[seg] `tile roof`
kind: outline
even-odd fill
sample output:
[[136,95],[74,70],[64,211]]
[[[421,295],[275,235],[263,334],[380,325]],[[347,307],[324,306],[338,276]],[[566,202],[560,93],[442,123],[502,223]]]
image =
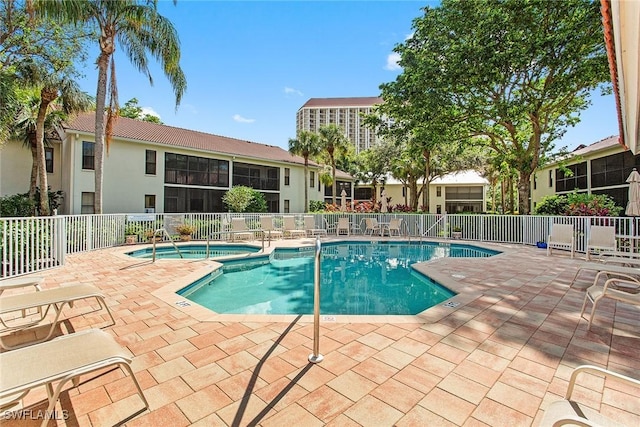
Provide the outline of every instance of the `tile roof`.
[[[586,146],[580,146],[573,151],[570,155],[582,155],[593,152],[619,145],[619,138],[616,134],[615,136],[610,136]],[[621,149],[625,147],[620,146]]]
[[370,107],[374,105],[384,103],[383,99],[380,97],[352,97],[348,98],[311,98],[300,108],[319,107]]
[[[115,124],[113,133],[114,138],[145,142],[164,144],[177,147],[188,148],[251,158],[289,163],[304,164],[304,159],[299,156],[294,156],[287,151],[279,147],[185,129],[126,118],[119,117]],[[93,134],[95,130],[95,113],[87,113],[79,115],[65,126],[66,130]],[[312,161],[310,165],[317,166]]]

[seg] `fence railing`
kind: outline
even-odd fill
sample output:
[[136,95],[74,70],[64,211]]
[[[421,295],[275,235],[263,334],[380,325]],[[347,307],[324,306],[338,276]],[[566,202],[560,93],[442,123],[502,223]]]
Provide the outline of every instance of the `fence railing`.
[[[243,217],[250,229],[260,229],[260,215],[269,215],[273,217],[276,228],[282,225],[282,214],[187,213],[181,214],[126,214],[80,215],[20,218],[0,218],[0,278],[6,278],[35,272],[64,264],[65,256],[69,254],[107,248],[125,244],[125,234],[132,233],[135,243],[142,243],[152,238],[155,229],[166,228],[172,236],[178,223],[188,223],[194,226],[193,240],[227,240],[227,232],[232,217]],[[315,226],[322,224],[328,229],[335,229],[339,217],[348,217],[354,234],[365,232],[365,218],[374,218],[383,223],[388,223],[391,218],[402,218],[404,230],[412,237],[449,238],[454,229],[461,229],[461,239],[472,241],[533,245],[540,241],[546,241],[553,223],[572,224],[575,231],[576,252],[585,252],[591,225],[614,225],[621,240],[636,237],[640,234],[640,218],[624,217],[510,216],[488,215],[461,215],[449,214],[443,219],[442,215],[390,213],[350,213],[338,212],[316,214]],[[303,228],[303,214],[289,214],[297,217],[299,228]]]

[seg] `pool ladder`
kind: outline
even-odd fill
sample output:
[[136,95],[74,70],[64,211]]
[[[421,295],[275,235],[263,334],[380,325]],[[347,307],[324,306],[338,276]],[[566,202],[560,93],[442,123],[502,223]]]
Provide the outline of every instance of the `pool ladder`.
[[156,258],[156,237],[162,237],[162,235],[166,236],[172,244],[175,249],[180,257],[180,258],[184,258],[181,252],[178,247],[175,243],[173,239],[169,234],[166,229],[162,228],[163,229],[158,229],[154,231],[152,238],[153,249],[152,252],[152,262],[155,262]]
[[308,360],[312,363],[319,363],[324,359],[323,355],[319,353],[319,332],[320,298],[320,275],[321,253],[321,243],[319,237],[316,237],[315,253],[314,274],[314,332],[313,353],[309,355]]

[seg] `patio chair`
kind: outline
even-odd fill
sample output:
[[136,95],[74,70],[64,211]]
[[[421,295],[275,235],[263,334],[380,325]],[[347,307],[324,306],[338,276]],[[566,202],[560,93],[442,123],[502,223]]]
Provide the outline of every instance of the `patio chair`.
[[[0,280],[0,297],[4,292],[6,290],[15,289],[33,286],[36,291],[40,291],[42,290],[41,286],[44,282],[44,277],[40,276],[33,277],[21,277],[10,279]],[[26,310],[22,310],[22,317],[26,317]],[[39,312],[40,307],[36,308]]]
[[574,236],[573,225],[567,224],[560,224],[554,223],[552,226],[551,233],[548,237],[547,244],[547,256],[552,255],[552,249],[568,249],[571,253],[571,258],[574,258],[575,250],[575,240]]
[[277,237],[283,237],[283,231],[274,227],[273,220],[273,216],[261,216],[260,219],[262,232],[268,236],[269,243],[271,240],[272,236]]
[[236,238],[242,240],[253,240],[255,236],[253,231],[248,231],[250,230],[244,218],[231,218],[231,240],[235,241]]
[[597,251],[616,252],[617,247],[615,227],[611,226],[591,226],[589,230],[589,235],[586,248],[586,259],[589,261],[592,251],[599,252]]
[[366,218],[365,221],[365,230],[364,234],[374,235],[372,234],[374,233],[380,233],[381,229],[376,218]]
[[573,279],[569,285],[572,286],[580,274],[585,271],[595,271],[596,275],[594,280],[594,284],[597,284],[601,276],[609,278],[612,276],[625,279],[636,280],[640,275],[640,267],[624,266],[599,262],[589,262],[581,265],[576,272]]
[[[0,398],[3,402],[2,407],[7,408],[14,406],[30,391],[44,385],[47,390],[49,404],[47,410],[43,412],[42,427],[49,423],[48,417],[52,416],[61,392],[70,380],[76,388],[79,383],[79,377],[97,371],[103,374],[104,368],[121,367],[131,378],[144,405],[144,409],[148,409],[149,405],[137,380],[130,366],[132,359],[131,353],[117,343],[111,335],[99,329],[92,329],[60,337],[43,343],[0,354]],[[57,382],[55,389],[53,382]]]
[[327,235],[327,230],[323,228],[317,228],[315,222],[315,217],[312,215],[304,215],[304,228],[308,236]]
[[299,237],[306,237],[307,233],[304,229],[299,229],[296,224],[295,217],[293,216],[283,216],[283,228],[284,236],[292,238]]
[[401,232],[402,218],[392,218],[389,222],[389,223],[385,225],[383,230],[382,231],[383,235],[384,233],[385,228],[386,229],[389,236],[396,235],[401,236]]
[[342,218],[338,218],[338,222],[336,228],[336,235],[340,235],[342,233],[340,232],[345,232],[347,236],[349,236],[351,232],[350,227],[349,218],[345,217],[340,217]]
[[603,286],[596,283],[587,289],[581,312],[581,318],[583,315],[588,301],[592,302],[592,308],[589,320],[588,327],[590,331],[594,317],[598,302],[604,298],[608,298],[633,305],[640,306],[640,280],[633,279],[611,278],[606,281]]
[[572,400],[572,396],[578,376],[583,373],[597,375],[603,375],[609,384],[609,380],[616,380],[626,384],[624,386],[640,386],[640,381],[636,379],[608,370],[596,366],[588,365],[583,365],[575,368],[572,372],[564,399],[551,403],[545,411],[539,427],[552,427],[565,425],[592,426],[622,426],[627,425],[621,422],[616,422],[604,416],[590,406],[584,405]]
[[[0,332],[7,332],[25,329],[42,323],[51,308],[56,313],[46,336],[35,341],[40,342],[45,341],[51,338],[65,305],[72,306],[74,301],[91,298],[95,298],[101,308],[92,311],[97,311],[104,308],[110,317],[113,326],[115,321],[109,308],[105,302],[103,293],[95,286],[88,284],[80,284],[48,289],[36,292],[12,295],[0,298],[0,323],[3,327]],[[34,320],[16,323],[14,319],[9,320],[10,314],[29,309],[37,309],[38,317]],[[7,349],[17,348],[34,343],[33,340],[29,343],[12,346],[6,345],[0,336],[0,347]]]

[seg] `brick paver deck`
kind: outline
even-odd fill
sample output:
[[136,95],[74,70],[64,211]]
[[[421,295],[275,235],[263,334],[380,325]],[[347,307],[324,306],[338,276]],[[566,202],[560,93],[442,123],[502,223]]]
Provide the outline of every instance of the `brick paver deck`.
[[[602,302],[591,332],[586,329],[587,321],[579,316],[585,290],[594,276],[584,275],[571,288],[569,284],[582,260],[562,255],[547,256],[538,248],[503,245],[486,245],[505,251],[497,257],[478,259],[442,259],[422,265],[421,270],[458,291],[456,307],[437,306],[417,316],[339,316],[322,322],[320,348],[325,360],[313,366],[307,359],[313,348],[313,327],[309,316],[218,316],[193,305],[182,307],[172,291],[211,268],[211,262],[198,260],[162,260],[155,263],[122,255],[126,248],[116,248],[68,256],[65,266],[37,274],[46,276],[45,289],[71,283],[93,283],[105,292],[117,324],[104,328],[135,355],[133,366],[151,407],[140,413],[142,405],[131,384],[119,369],[81,378],[80,386],[63,392],[56,411],[69,416],[49,425],[96,426],[123,424],[130,426],[248,426],[538,426],[546,405],[564,395],[571,370],[579,364],[594,364],[636,377],[640,369],[640,309],[611,301]],[[589,375],[576,390],[578,399],[627,425],[640,425],[639,391]],[[109,324],[104,312],[86,314],[92,301],[76,303],[60,326],[60,334]],[[23,400],[32,417],[46,408],[46,390],[34,390]],[[39,425],[40,419],[2,421],[5,426]]]

